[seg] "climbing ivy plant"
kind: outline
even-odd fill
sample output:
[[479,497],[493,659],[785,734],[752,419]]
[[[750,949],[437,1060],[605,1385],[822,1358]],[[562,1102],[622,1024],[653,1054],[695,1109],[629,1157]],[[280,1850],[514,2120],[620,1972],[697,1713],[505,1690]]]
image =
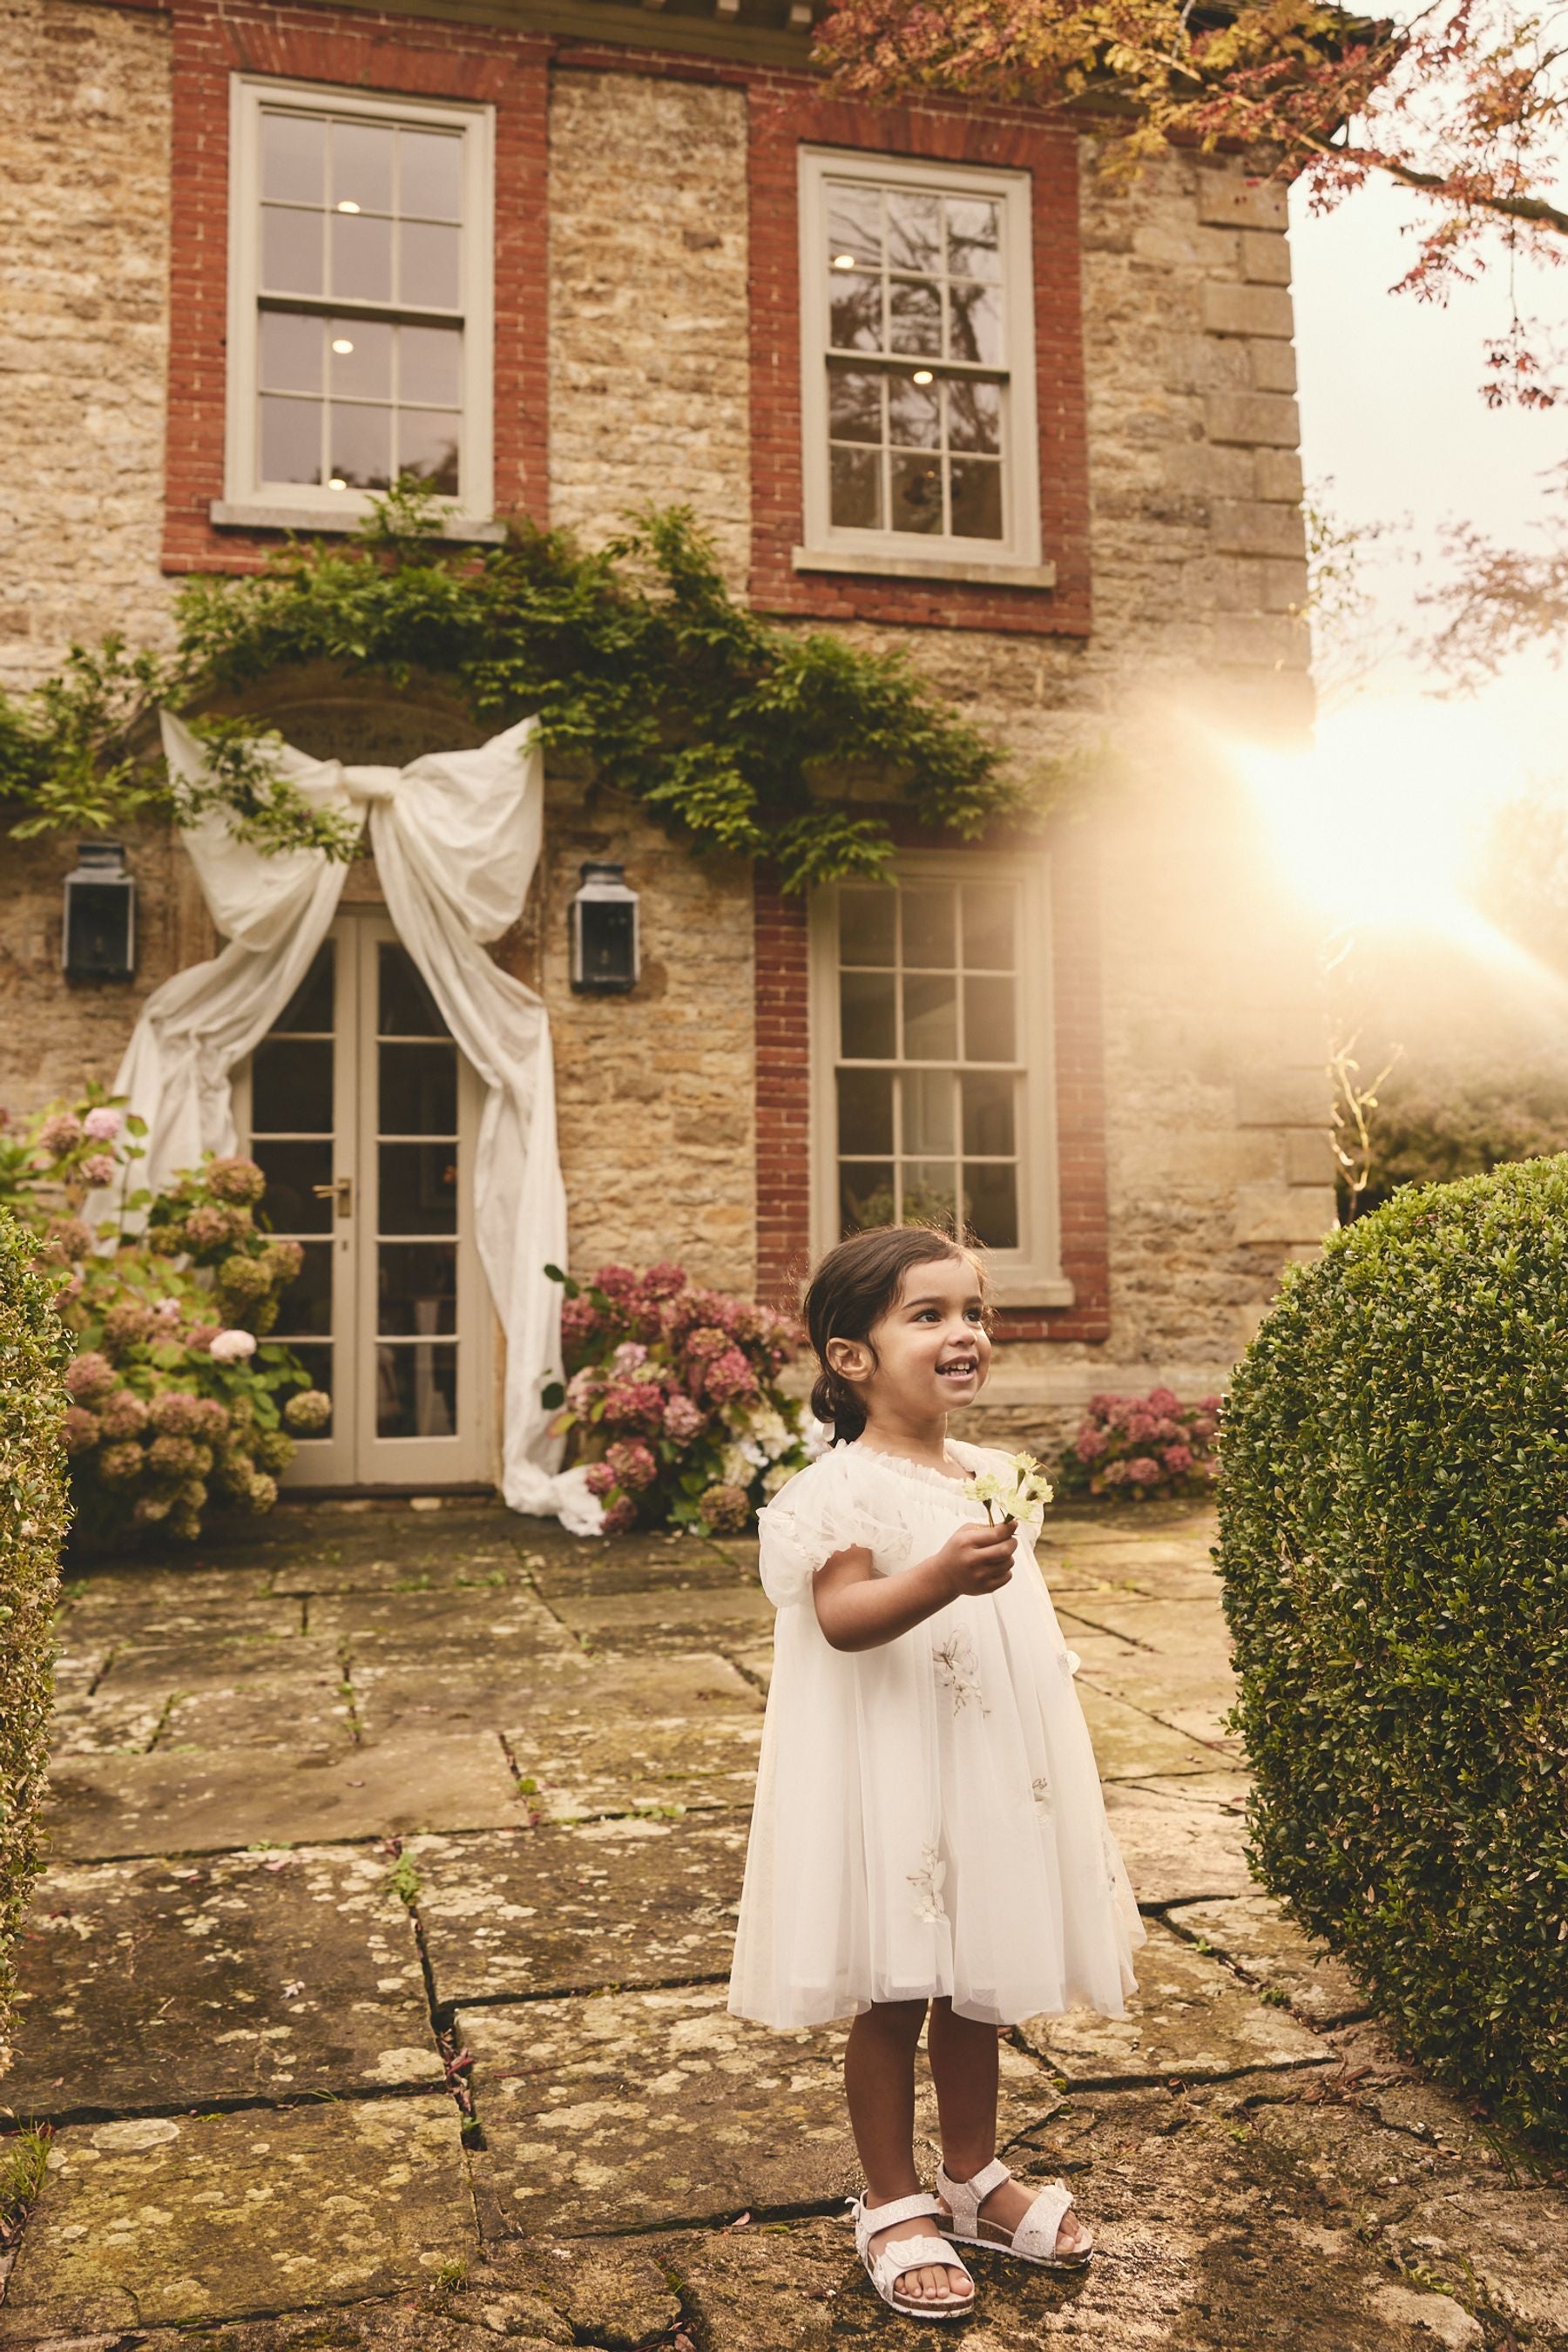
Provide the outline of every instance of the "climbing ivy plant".
[[427,499],[401,489],[378,501],[366,528],[347,542],[289,542],[258,575],[192,578],[177,595],[173,652],[132,654],[119,636],[72,649],[60,673],[26,698],[0,700],[0,803],[17,835],[106,827],[159,815],[185,825],[221,804],[243,836],[270,853],[310,845],[346,859],[353,837],[335,819],[312,809],[274,767],[251,722],[196,720],[213,752],[208,781],[193,792],[148,754],[149,718],[158,702],[185,711],[215,694],[234,695],[284,666],[322,661],[400,686],[416,671],[447,676],[478,719],[499,728],[537,712],[547,749],[584,758],[596,780],[635,798],[689,844],[776,862],[786,889],[886,869],[894,844],[885,817],[851,806],[854,785],[878,779],[923,824],[970,839],[998,819],[1037,814],[1061,793],[1065,772],[1053,764],[1026,778],[1007,768],[1001,747],[944,702],[900,654],[867,651],[836,635],[770,625],[730,598],[708,541],[687,509],[647,509],[604,551],[584,552],[567,533],[518,524],[493,548],[455,548],[437,536]]

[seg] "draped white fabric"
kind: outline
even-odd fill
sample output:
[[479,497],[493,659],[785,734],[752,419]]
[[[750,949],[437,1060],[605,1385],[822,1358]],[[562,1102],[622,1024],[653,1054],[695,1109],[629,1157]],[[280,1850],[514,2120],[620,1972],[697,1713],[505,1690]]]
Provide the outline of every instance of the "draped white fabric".
[[[542,844],[542,768],[535,720],[526,719],[476,750],[428,755],[405,769],[347,766],[282,748],[281,768],[305,798],[363,825],[368,807],[371,839],[390,918],[487,1091],[475,1160],[473,1194],[476,1244],[508,1342],[502,1490],[511,1508],[542,1515],[583,1505],[573,1478],[556,1479],[559,1449],[540,1399],[542,1381],[559,1366],[559,1291],[542,1267],[566,1259],[565,1202],[558,1156],[551,1042],[545,1009],[532,991],[499,969],[483,950],[520,916]],[[336,913],[346,869],[317,850],[268,856],[237,839],[225,819],[212,814],[184,835],[214,919],[229,942],[216,959],[174,976],[149,998],[123,1058],[113,1088],[147,1122],[146,1152],[132,1181],[155,1186],[204,1153],[236,1149],[230,1074],[272,1026],[302,980]],[[180,719],[163,713],[163,747],[173,770],[195,782],[204,772],[204,749]],[[92,1217],[117,1213],[115,1198],[101,1194],[88,1205]]]

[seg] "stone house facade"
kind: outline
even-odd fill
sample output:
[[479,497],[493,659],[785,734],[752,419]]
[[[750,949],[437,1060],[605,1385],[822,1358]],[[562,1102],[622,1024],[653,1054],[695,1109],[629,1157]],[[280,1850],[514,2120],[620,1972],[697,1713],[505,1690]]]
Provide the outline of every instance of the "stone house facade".
[[[689,502],[713,538],[732,589],[772,615],[907,651],[934,685],[1026,760],[1088,748],[1102,780],[1040,833],[909,855],[894,894],[803,903],[742,863],[690,859],[637,810],[551,775],[543,863],[524,920],[497,951],[550,1006],[575,1266],[677,1256],[712,1282],[784,1300],[844,1219],[963,1202],[994,1250],[1000,1347],[986,1425],[1048,1440],[1096,1389],[1221,1383],[1290,1255],[1311,1249],[1333,1216],[1310,940],[1224,754],[1227,735],[1299,733],[1310,716],[1284,200],[1231,160],[1173,159],[1119,190],[1074,130],[1015,110],[834,101],[809,72],[805,0],[414,0],[398,9],[288,0],[0,0],[4,338],[0,682],[23,689],[107,628],[156,645],[183,575],[254,570],[287,529],[343,530],[388,468],[415,464],[449,495],[456,532],[520,511],[603,541],[639,501]],[[68,988],[59,974],[61,882],[75,844],[6,845],[0,966],[0,1099],[25,1107],[113,1070],[139,1002],[166,976],[214,950],[211,927],[178,841],[152,829],[127,840],[142,926],[132,984]],[[265,714],[307,751],[397,761],[474,732],[437,688],[391,702],[323,677],[279,678]],[[565,913],[585,858],[618,861],[641,898],[643,976],[626,997],[572,992]],[[386,946],[373,863],[353,869],[340,930]],[[336,1051],[363,1058],[378,1033],[338,984]],[[494,1433],[479,1428],[452,1470],[481,1476]]]

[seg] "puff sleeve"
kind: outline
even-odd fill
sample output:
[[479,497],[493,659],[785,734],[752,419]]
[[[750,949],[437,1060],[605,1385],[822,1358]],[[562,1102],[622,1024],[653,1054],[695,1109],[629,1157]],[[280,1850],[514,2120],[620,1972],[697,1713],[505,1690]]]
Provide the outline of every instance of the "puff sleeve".
[[833,1553],[856,1546],[870,1550],[879,1570],[891,1565],[890,1555],[907,1551],[907,1539],[878,1518],[855,1494],[846,1449],[837,1449],[797,1474],[759,1514],[760,1570],[763,1589],[777,1610],[809,1599],[814,1573]]

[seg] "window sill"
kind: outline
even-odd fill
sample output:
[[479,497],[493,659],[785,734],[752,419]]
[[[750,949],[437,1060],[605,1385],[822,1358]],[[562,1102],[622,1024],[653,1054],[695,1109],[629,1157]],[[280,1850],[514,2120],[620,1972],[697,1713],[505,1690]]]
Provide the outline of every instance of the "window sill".
[[796,572],[827,572],[903,579],[925,579],[1047,592],[1057,585],[1056,566],[1050,562],[1035,565],[983,562],[963,559],[892,555],[854,550],[826,550],[797,547],[792,550],[792,566]]
[[1034,1278],[1023,1276],[1013,1278],[1002,1274],[991,1284],[987,1301],[994,1307],[1007,1309],[1052,1308],[1069,1307],[1077,1302],[1072,1282],[1062,1276]]
[[[369,513],[269,504],[262,501],[238,502],[214,500],[208,509],[210,522],[218,529],[289,531],[314,536],[350,536],[361,530]],[[444,541],[467,544],[501,544],[506,539],[506,526],[496,520],[482,521],[452,516],[443,520],[433,535]]]

